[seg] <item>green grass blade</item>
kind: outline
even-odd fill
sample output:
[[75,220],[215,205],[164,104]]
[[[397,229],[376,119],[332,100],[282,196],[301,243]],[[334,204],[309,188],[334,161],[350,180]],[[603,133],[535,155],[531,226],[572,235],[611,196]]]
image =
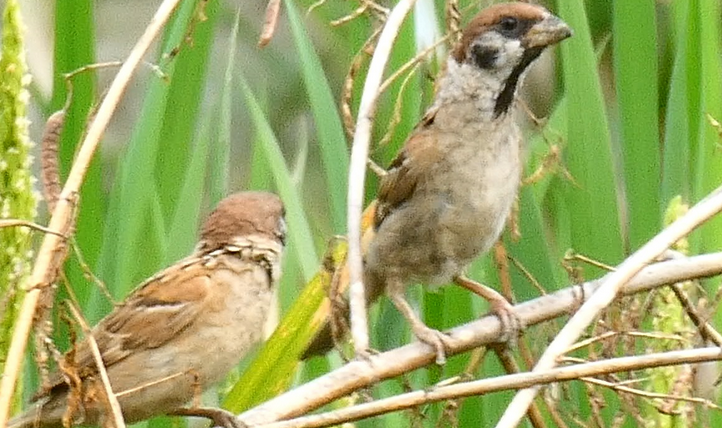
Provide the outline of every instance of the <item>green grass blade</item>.
[[284,159],[277,140],[254,94],[243,76],[239,76],[241,90],[246,101],[246,105],[252,117],[257,132],[257,136],[265,161],[263,165],[273,177],[280,196],[284,203],[287,212],[286,219],[288,223],[289,250],[299,262],[300,268],[306,281],[310,281],[316,269],[318,259],[309,225],[304,211],[301,193],[293,183],[288,167]]
[[[702,0],[700,8],[701,22],[702,64],[703,112],[722,122],[722,67],[721,27],[720,20],[715,18],[720,15],[722,7],[719,1],[711,0]],[[705,119],[702,125],[702,134],[700,142],[699,161],[696,166],[696,199],[698,200],[718,186],[722,180],[722,163],[719,158],[721,141],[716,129]],[[705,223],[701,235],[702,251],[712,251],[717,248],[722,248],[722,217],[718,216]]]
[[558,0],[558,13],[575,31],[574,37],[561,43],[562,59],[567,106],[568,130],[567,137],[569,144],[564,151],[566,165],[578,185],[567,183],[566,188],[567,203],[570,207],[572,244],[577,251],[606,262],[613,263],[620,262],[624,247],[620,229],[620,217],[617,205],[617,191],[610,139],[601,88],[596,68],[596,60],[590,36],[583,2],[578,0]]
[[619,109],[621,143],[625,169],[624,173],[629,221],[629,240],[632,248],[637,248],[657,233],[661,224],[661,216],[659,203],[661,174],[661,158],[658,134],[659,123],[658,110],[657,55],[655,5],[654,0],[614,0],[614,70]]
[[329,202],[333,226],[333,230],[338,233],[345,230],[346,212],[346,197],[349,156],[346,140],[336,102],[330,88],[320,60],[303,26],[303,22],[293,1],[287,0],[284,3],[286,7],[295,45],[301,62],[301,68],[310,105],[314,118],[320,152],[326,175],[327,189],[329,193],[326,198]]
[[[153,194],[148,191],[149,183],[155,183],[155,169],[158,163],[164,117],[163,113],[168,107],[169,92],[172,87],[165,82],[154,78],[150,83],[141,111],[140,119],[136,124],[133,135],[121,162],[119,174],[114,185],[115,190],[111,196],[117,198],[116,211],[110,213],[112,217],[107,223],[104,236],[103,269],[112,269],[112,276],[105,276],[112,291],[118,296],[124,296],[134,284],[152,272],[154,268],[146,266],[143,270],[138,264],[137,248],[142,242],[148,224],[147,216],[150,201],[146,198]],[[167,28],[167,42],[160,51],[165,52],[180,44],[184,37],[189,20],[195,8],[194,2],[186,2],[181,5],[171,26]],[[171,61],[165,72],[172,79],[177,64]]]
[[676,5],[679,27],[675,62],[671,79],[671,85],[667,109],[666,126],[664,140],[662,194],[661,207],[665,208],[676,195],[681,195],[686,203],[692,196],[691,169],[696,163],[696,154],[702,115],[700,99],[701,73],[698,65],[700,57],[699,26],[699,0],[691,0]]
[[[190,156],[193,149],[193,140],[197,133],[199,109],[203,106],[204,89],[213,83],[207,81],[209,61],[214,39],[216,26],[219,19],[220,2],[209,1],[205,3],[205,20],[195,22],[192,37],[192,43],[177,40],[177,35],[167,31],[165,48],[162,52],[167,52],[174,46],[181,47],[177,57],[173,59],[174,66],[170,83],[167,87],[167,101],[165,109],[154,112],[162,121],[158,141],[157,163],[153,174],[158,185],[158,191],[166,221],[170,221],[174,212],[187,201],[179,197]],[[172,24],[184,29],[184,17],[180,13]],[[198,1],[188,1],[189,7]],[[171,44],[171,39],[177,44]],[[192,19],[198,19],[197,15]]]

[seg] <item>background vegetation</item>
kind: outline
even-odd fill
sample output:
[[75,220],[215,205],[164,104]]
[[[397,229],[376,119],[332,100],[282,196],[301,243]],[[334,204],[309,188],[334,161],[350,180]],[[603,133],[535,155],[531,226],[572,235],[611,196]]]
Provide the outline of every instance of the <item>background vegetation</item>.
[[[360,62],[350,99],[354,112],[369,57],[360,52],[383,16],[370,11],[337,26],[331,23],[352,13],[363,3],[329,0],[315,4],[307,0],[284,0],[277,35],[264,50],[256,47],[265,4],[259,2],[189,1],[184,2],[165,32],[153,63],[138,76],[139,94],[109,131],[111,143],[97,157],[82,190],[76,242],[83,256],[71,256],[65,275],[91,323],[101,318],[113,305],[87,273],[92,271],[118,301],[147,276],[191,251],[200,219],[223,196],[243,188],[276,190],[287,204],[290,238],[279,299],[281,314],[286,313],[316,271],[330,236],[344,233],[349,140],[339,106],[348,70],[355,58]],[[511,258],[482,257],[472,268],[471,276],[493,286],[511,281],[515,298],[520,301],[539,295],[538,285],[552,291],[579,279],[597,277],[603,269],[569,258],[569,250],[613,266],[662,228],[670,202],[678,195],[677,208],[700,199],[721,182],[720,131],[710,119],[722,120],[720,5],[718,0],[655,1],[651,0],[559,0],[546,4],[574,28],[575,36],[543,60],[528,80],[525,97],[536,115],[545,119],[536,124],[523,110],[519,116],[528,123],[528,174],[540,178],[520,191],[518,224],[520,239],[505,233],[504,244]],[[91,63],[123,58],[127,48],[104,57],[96,53],[104,19],[92,0],[55,2],[53,60],[41,66],[54,68],[51,97],[40,86],[32,87],[33,103],[44,118],[65,104],[68,93],[62,74]],[[376,143],[371,157],[385,166],[428,105],[445,49],[440,47],[428,60],[393,82],[383,96],[375,125]],[[687,421],[661,416],[648,400],[626,408],[615,394],[579,382],[559,387],[547,396],[570,426],[619,421],[620,426],[638,426],[641,418],[656,426],[672,426]],[[364,426],[407,426],[409,419],[428,427],[443,421],[466,426],[495,424],[512,395],[503,393],[463,400],[460,407],[438,405],[360,423]],[[445,33],[444,1],[420,0],[398,39],[388,68],[396,70],[427,46],[432,36]],[[412,290],[428,324],[445,329],[484,314],[485,303],[451,286],[435,294]],[[73,79],[73,97],[61,144],[62,165],[67,170],[89,113],[103,91],[108,71],[82,73]],[[385,397],[410,387],[418,389],[463,372],[480,378],[504,372],[492,355],[478,362],[471,355],[453,357],[444,368],[427,368],[402,379],[384,382],[369,392]],[[599,322],[594,331],[642,329],[683,335],[684,325],[658,323],[671,309],[630,299]],[[372,345],[384,350],[411,340],[399,314],[385,301],[372,311]],[[685,251],[700,253],[721,248],[722,224],[717,218],[691,237]],[[300,374],[283,373],[290,383],[312,378],[342,363],[337,355],[303,365]],[[536,353],[559,328],[550,324],[528,331],[528,347]],[[253,387],[254,397],[231,396],[226,405],[239,411],[277,386]],[[720,423],[722,415],[696,406],[693,417],[700,425]],[[487,3],[459,1],[463,23]],[[631,350],[611,341],[604,350],[579,354],[587,357]],[[56,343],[62,350],[68,346],[67,326],[57,321]],[[671,393],[650,374],[638,387]],[[36,371],[29,356],[25,391],[32,394]],[[656,340],[634,342],[637,353],[656,347]],[[147,424],[160,427],[180,423],[161,418]],[[234,383],[206,397],[218,401]],[[713,295],[719,282],[711,281],[701,289]],[[376,193],[373,176],[367,184],[369,199]],[[135,15],[133,19],[146,24],[151,15]]]

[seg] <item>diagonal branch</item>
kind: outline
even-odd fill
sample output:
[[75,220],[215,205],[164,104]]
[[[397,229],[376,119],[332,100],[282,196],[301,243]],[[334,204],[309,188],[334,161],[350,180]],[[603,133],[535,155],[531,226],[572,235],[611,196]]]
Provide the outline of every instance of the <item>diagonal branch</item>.
[[[271,424],[256,426],[260,428],[319,428],[347,423],[370,417],[440,401],[516,389],[613,373],[665,366],[722,360],[722,349],[715,347],[711,347],[616,358],[580,364],[537,372],[530,372],[499,376],[435,388],[428,390],[416,391],[329,412]],[[692,399],[685,397],[673,397],[681,400],[698,402],[712,407],[717,407],[707,400]],[[605,386],[628,391],[633,389],[618,386],[607,383]]]
[[[243,413],[239,417],[242,422],[250,425],[265,424],[303,415],[354,391],[430,364],[434,361],[435,353],[429,346],[416,342],[372,357],[368,360],[357,360]],[[722,252],[662,262],[646,267],[628,284],[620,291],[624,294],[634,294],[672,283],[722,274]],[[564,289],[518,305],[514,308],[521,320],[528,326],[566,315],[578,308],[581,301],[589,298],[614,272],[600,279]],[[472,322],[455,328],[450,331],[448,355],[453,355],[496,342],[501,332],[497,316],[487,316]]]
[[[134,73],[153,41],[157,36],[181,0],[164,0],[143,34],[138,41],[112,83],[90,127],[73,164],[52,216],[48,229],[64,234],[71,230],[75,220],[74,203],[94,153],[109,122]],[[11,343],[0,386],[0,427],[6,426],[13,394],[35,312],[42,292],[47,286],[53,282],[54,268],[65,255],[65,251],[58,251],[65,240],[54,234],[46,234],[37,256],[29,284],[29,290],[24,299],[13,334]]]
[[[599,289],[577,312],[561,330],[538,361],[533,371],[547,370],[555,366],[558,358],[574,343],[599,313],[611,303],[625,284],[633,278],[647,265],[652,262],[666,251],[676,242],[722,210],[722,187],[719,187],[694,206],[685,214],[649,241],[621,264],[615,272],[611,273]],[[496,428],[513,428],[517,426],[540,388],[532,387],[518,392],[506,410]]]

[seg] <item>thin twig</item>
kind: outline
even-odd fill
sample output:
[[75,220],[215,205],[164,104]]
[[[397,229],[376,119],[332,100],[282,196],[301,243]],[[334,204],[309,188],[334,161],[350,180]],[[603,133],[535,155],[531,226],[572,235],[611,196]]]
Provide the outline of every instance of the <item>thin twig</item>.
[[[709,400],[697,397],[690,397],[679,395],[668,394],[645,391],[614,383],[591,377],[584,376],[578,380],[606,387],[614,390],[628,393],[649,399],[659,399],[690,402],[700,404],[718,410],[722,410],[722,408]],[[680,364],[689,364],[687,363],[677,363]],[[708,350],[713,348],[704,348]]]
[[70,303],[68,306],[74,317],[80,325],[89,346],[97,367],[111,413],[114,424],[114,428],[124,428],[126,425],[122,413],[121,407],[116,395],[113,391],[98,345],[92,334],[90,327],[76,306],[77,305]]
[[382,31],[369,67],[359,108],[351,155],[349,177],[348,202],[348,238],[349,242],[348,259],[350,278],[350,289],[349,294],[352,335],[357,356],[368,351],[369,346],[368,337],[368,327],[363,276],[361,241],[361,223],[363,206],[366,165],[368,157],[372,124],[384,69],[389,57],[393,43],[398,34],[401,25],[415,3],[415,0],[400,0],[393,9],[388,18]]
[[[520,368],[508,346],[504,345],[491,345],[492,348],[502,364],[507,374],[516,374],[521,372]],[[532,404],[527,412],[527,415],[533,428],[546,428],[546,424],[542,415],[536,403],[532,403]]]
[[377,147],[383,147],[389,143],[395,133],[396,129],[402,118],[402,114],[403,96],[405,95],[408,84],[418,69],[418,67],[414,66],[401,83],[390,119],[387,125],[386,133],[377,144]]
[[49,228],[30,221],[18,219],[0,219],[0,228],[13,227],[26,227],[40,231],[48,234],[52,234],[64,239],[65,239],[65,235]]
[[368,3],[364,3],[349,14],[338,19],[331,21],[330,25],[334,27],[336,26],[340,26],[353,20],[362,15],[367,11],[368,7]]
[[619,336],[640,337],[661,340],[672,340],[682,342],[686,341],[682,336],[669,334],[627,331],[610,331],[576,343],[565,351],[565,354],[573,352],[579,349],[587,347],[595,343],[615,337]]
[[[435,359],[435,352],[424,344],[417,342],[373,356],[368,360],[355,360],[336,370],[298,387],[243,413],[240,417],[242,422],[249,424],[267,423],[299,416],[336,400],[352,392],[432,363]],[[647,267],[621,291],[625,294],[638,293],[671,283],[695,278],[712,276],[722,273],[722,252],[712,254],[662,262]],[[515,311],[525,325],[530,326],[568,314],[571,309],[578,307],[581,297],[589,299],[597,288],[613,274],[609,274],[600,279],[580,285],[576,285],[515,306]],[[450,356],[499,341],[501,326],[496,315],[489,315],[449,331],[447,355]]]
[[[548,347],[539,360],[533,371],[546,370],[556,365],[557,358],[565,352],[578,338],[604,308],[608,307],[623,286],[647,265],[661,255],[680,239],[686,236],[697,227],[722,210],[722,187],[716,189],[682,216],[647,243],[635,253],[624,261],[615,271],[611,273],[603,285],[573,316]],[[498,428],[513,428],[517,426],[540,388],[536,387],[520,391],[512,401],[497,425]]]
[[682,288],[678,283],[670,285],[675,295],[682,305],[690,318],[698,329],[703,339],[713,342],[718,346],[722,347],[722,335],[713,328],[707,320],[700,316],[696,309]]
[[[130,80],[146,52],[181,0],[164,0],[150,23],[114,79],[82,144],[72,167],[49,225],[49,230],[64,231],[71,230],[74,222],[73,203],[83,181],[87,170],[101,138]],[[49,277],[52,273],[57,250],[63,244],[61,238],[53,234],[46,234],[38,253],[30,280],[30,288],[24,299],[14,330],[0,385],[0,427],[6,426],[17,379],[35,312],[44,285],[54,282]]]
[[382,83],[379,89],[379,93],[383,93],[403,74],[417,66],[421,61],[425,59],[449,39],[449,35],[440,38],[432,44],[417,54],[415,57],[408,61],[396,70]]
[[255,425],[254,428],[318,428],[341,424],[425,404],[469,396],[476,396],[506,390],[525,388],[534,385],[541,385],[618,372],[644,369],[654,367],[722,360],[722,351],[716,347],[689,350],[675,351],[628,357],[624,357],[592,362],[578,365],[535,372],[522,373],[489,378],[403,394],[369,403],[362,404],[317,415],[307,416],[287,421],[264,425]]
[[351,106],[354,89],[354,84],[356,75],[363,65],[365,58],[373,54],[374,47],[373,43],[380,34],[382,28],[377,28],[369,37],[354,57],[344,79],[340,103],[340,108],[344,126],[344,130],[351,138],[355,133],[355,124]]

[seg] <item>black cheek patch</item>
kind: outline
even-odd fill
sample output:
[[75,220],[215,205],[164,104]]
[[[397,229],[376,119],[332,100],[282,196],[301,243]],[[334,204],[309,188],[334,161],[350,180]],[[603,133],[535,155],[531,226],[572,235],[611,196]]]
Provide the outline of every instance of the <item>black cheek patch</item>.
[[478,68],[483,69],[489,69],[493,68],[495,63],[498,56],[498,49],[485,47],[478,45],[474,45],[471,50],[470,55],[474,63]]
[[532,48],[526,49],[520,61],[515,67],[506,81],[503,88],[496,101],[494,109],[494,117],[498,117],[502,114],[508,112],[512,104],[517,85],[520,77],[524,70],[540,55],[543,50],[543,47]]

